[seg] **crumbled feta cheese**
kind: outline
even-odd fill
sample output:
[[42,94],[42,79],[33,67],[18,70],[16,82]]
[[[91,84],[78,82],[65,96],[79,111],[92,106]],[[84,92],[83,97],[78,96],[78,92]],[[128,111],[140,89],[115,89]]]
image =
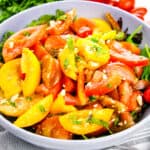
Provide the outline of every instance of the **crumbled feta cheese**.
[[66,94],[66,92],[64,88],[63,90],[61,90],[60,94],[63,96],[67,95]]
[[10,42],[9,43],[9,48],[13,48],[14,46],[14,42],[12,41]]
[[137,99],[137,102],[139,105],[140,106],[144,105],[143,104],[143,100],[141,95],[138,95],[136,101]]
[[15,94],[17,95],[12,96],[10,100],[11,102],[15,102],[16,100],[19,96],[19,94]]

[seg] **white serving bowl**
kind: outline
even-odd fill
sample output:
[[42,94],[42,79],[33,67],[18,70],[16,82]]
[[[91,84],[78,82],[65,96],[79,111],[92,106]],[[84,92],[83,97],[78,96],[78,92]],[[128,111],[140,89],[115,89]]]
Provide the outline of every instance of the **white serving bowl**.
[[[142,31],[143,33],[143,40],[142,44],[143,46],[145,42],[146,43],[150,45],[150,27],[144,23],[144,22],[128,13],[117,8],[112,7],[107,5],[86,1],[73,1],[69,0],[71,1],[65,1],[49,3],[35,7],[29,9],[17,14],[0,24],[0,39],[3,34],[4,33],[9,30],[12,31],[17,31],[23,28],[30,22],[34,19],[35,19],[44,14],[50,14],[55,13],[55,9],[60,9],[66,11],[73,9],[71,8],[76,8],[77,10],[78,16],[82,16],[90,18],[100,17],[103,18],[106,12],[110,12],[117,20],[121,16],[123,20],[123,27],[124,29],[128,27],[129,31],[129,33],[133,31],[137,26],[142,25],[143,27]],[[30,143],[41,147],[50,149],[55,150],[75,150],[79,149],[84,150],[99,150],[99,149],[117,145],[121,144],[125,141],[124,140],[128,138],[139,130],[145,127],[145,124],[150,124],[150,108],[148,108],[143,115],[141,119],[137,124],[130,128],[118,133],[104,137],[94,138],[96,139],[82,140],[65,140],[50,138],[38,135],[17,127],[15,126],[9,121],[4,117],[0,114],[0,125],[1,125],[7,130],[16,136]]]

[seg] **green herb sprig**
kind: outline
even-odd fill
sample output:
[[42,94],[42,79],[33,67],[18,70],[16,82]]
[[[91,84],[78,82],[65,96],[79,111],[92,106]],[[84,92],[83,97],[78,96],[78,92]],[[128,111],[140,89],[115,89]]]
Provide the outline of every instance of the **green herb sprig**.
[[[150,64],[147,66],[145,66],[143,71],[141,79],[142,78],[144,80],[149,80],[150,82]],[[149,58],[150,61],[150,46],[149,48],[147,44],[146,44],[144,49],[141,51],[141,55],[145,56],[145,57]]]

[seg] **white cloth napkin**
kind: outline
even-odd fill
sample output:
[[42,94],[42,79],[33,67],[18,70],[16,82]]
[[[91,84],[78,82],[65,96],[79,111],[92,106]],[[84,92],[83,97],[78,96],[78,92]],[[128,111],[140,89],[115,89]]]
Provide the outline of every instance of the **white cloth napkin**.
[[[106,148],[105,150],[150,150],[150,127],[148,127],[148,123],[146,128],[142,130],[137,133],[124,144],[118,146],[114,146],[110,148]],[[0,150],[46,150],[46,149],[38,147],[34,145],[28,143],[16,137],[7,131],[5,130],[0,126]],[[146,136],[146,137],[144,136],[145,134]],[[149,136],[148,134],[149,132]],[[141,137],[143,138],[140,138]]]

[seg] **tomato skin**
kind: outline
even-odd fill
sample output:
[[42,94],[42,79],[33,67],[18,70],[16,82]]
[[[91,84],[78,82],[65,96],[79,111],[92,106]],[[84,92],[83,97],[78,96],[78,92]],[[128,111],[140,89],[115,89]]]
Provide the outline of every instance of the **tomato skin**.
[[144,95],[143,95],[145,102],[149,103],[150,105],[150,86],[144,91]]
[[118,5],[118,7],[124,10],[129,11],[134,8],[135,4],[135,0],[119,0]]

